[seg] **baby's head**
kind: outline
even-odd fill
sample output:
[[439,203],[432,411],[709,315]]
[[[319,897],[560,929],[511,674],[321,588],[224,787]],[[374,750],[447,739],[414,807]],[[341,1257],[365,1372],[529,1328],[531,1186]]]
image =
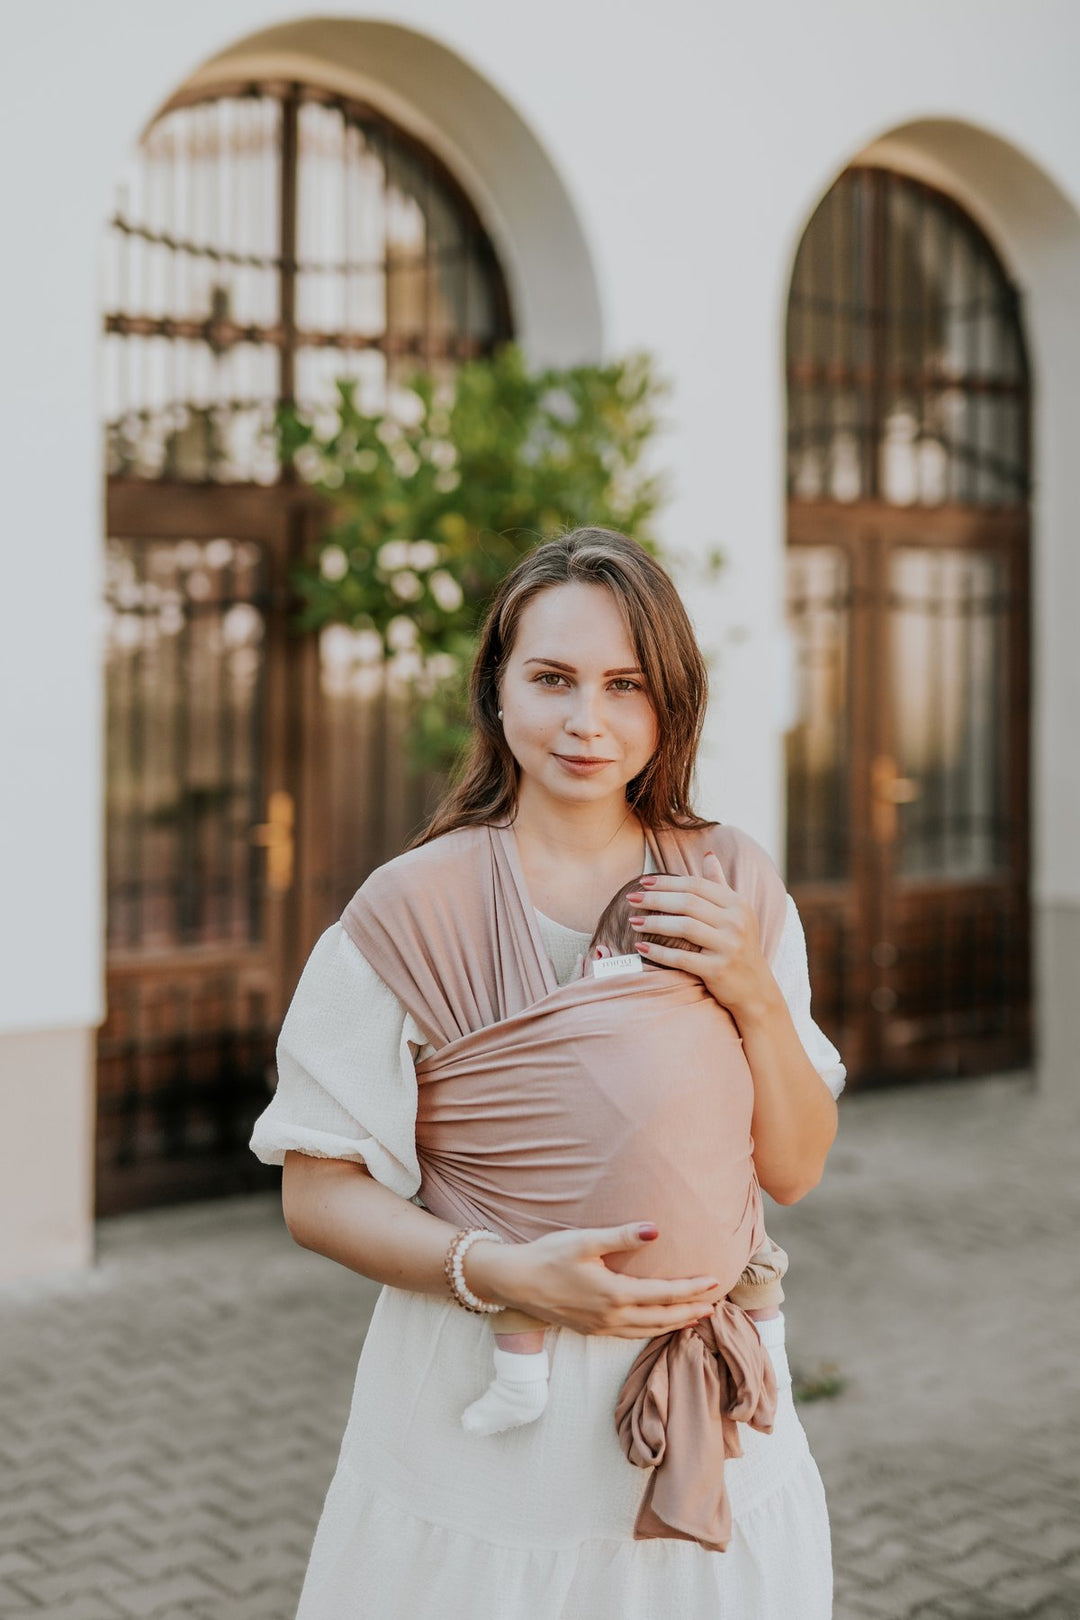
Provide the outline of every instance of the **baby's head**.
[[591,963],[598,958],[612,956],[633,955],[647,967],[660,967],[666,964],[650,960],[636,951],[636,945],[639,940],[680,949],[699,951],[701,947],[682,937],[636,929],[630,925],[629,918],[634,915],[648,915],[647,911],[638,911],[627,899],[628,894],[636,892],[641,880],[639,876],[624,884],[611,899],[601,916],[584,956],[582,976],[589,977],[592,973]]

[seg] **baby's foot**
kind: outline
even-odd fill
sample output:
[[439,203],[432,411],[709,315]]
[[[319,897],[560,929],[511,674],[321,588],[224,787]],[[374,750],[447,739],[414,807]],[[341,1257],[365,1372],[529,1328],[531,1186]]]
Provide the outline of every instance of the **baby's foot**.
[[466,1408],[461,1417],[462,1426],[472,1434],[487,1435],[527,1424],[540,1416],[547,1404],[549,1368],[547,1350],[531,1354],[518,1354],[502,1350],[496,1346],[494,1350],[495,1378],[481,1397]]

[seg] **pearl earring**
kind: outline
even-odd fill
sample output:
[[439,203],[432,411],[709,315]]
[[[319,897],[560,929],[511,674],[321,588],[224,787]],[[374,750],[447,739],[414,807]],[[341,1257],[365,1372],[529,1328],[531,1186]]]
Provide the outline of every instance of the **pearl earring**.
[[501,720],[503,716],[503,710],[501,709],[499,710],[498,711],[498,718]]

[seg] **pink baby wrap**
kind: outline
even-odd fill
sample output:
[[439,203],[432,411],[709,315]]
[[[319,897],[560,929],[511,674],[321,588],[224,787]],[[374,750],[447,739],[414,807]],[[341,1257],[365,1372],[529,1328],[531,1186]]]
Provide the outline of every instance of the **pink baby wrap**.
[[[434,1214],[460,1225],[488,1225],[510,1241],[528,1241],[552,1230],[653,1218],[661,1235],[649,1248],[606,1257],[612,1269],[650,1277],[712,1275],[731,1289],[764,1235],[761,1194],[752,1159],[753,1083],[735,1023],[694,974],[660,969],[558,985],[542,942],[510,827],[462,828],[391,860],[371,874],[342,915],[343,928],[416,1020],[435,1053],[416,1065],[419,1089],[416,1138],[423,1204]],[[625,1456],[651,1473],[635,1522],[634,1539],[680,1538],[723,1552],[730,1538],[731,1517],[723,1480],[724,1457],[742,1455],[737,1422],[771,1432],[778,1394],[771,1361],[746,1311],[725,1299],[697,1324],[650,1340],[629,1368],[614,1418]],[[704,854],[715,849],[730,884],[755,908],[766,958],[777,945],[787,903],[783,884],[764,852],[745,836],[716,825],[646,831],[659,871],[701,875]]]

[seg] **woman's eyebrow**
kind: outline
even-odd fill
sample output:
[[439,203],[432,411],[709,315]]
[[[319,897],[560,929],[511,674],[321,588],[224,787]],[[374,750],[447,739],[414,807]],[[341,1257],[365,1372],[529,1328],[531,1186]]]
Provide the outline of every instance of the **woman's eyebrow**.
[[[536,657],[524,660],[524,664],[535,663],[543,663],[569,673],[577,673],[575,667],[550,658]],[[603,672],[604,676],[638,674],[644,673],[641,669],[636,668],[613,669]]]

